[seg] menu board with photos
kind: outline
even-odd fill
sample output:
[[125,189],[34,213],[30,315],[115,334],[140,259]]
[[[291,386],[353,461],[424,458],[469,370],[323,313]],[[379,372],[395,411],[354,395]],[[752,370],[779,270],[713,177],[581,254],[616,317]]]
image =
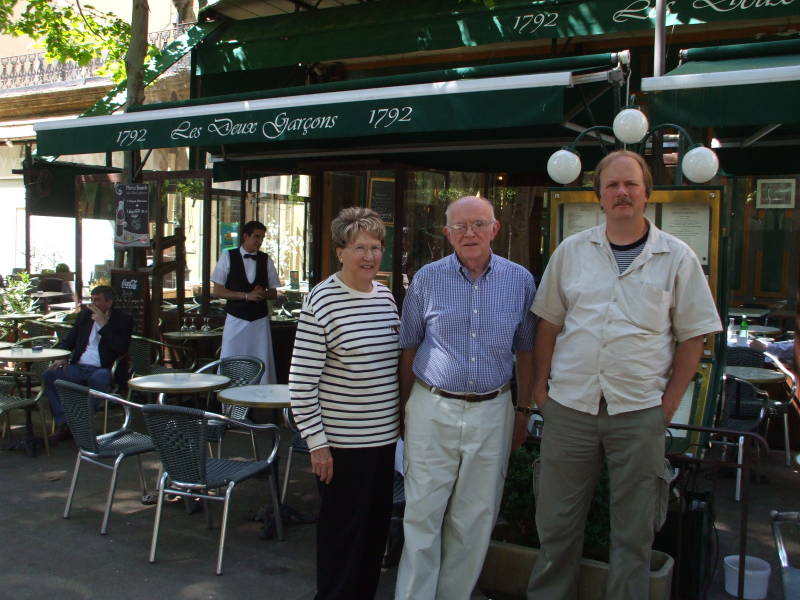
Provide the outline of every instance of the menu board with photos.
[[149,274],[145,272],[120,270],[112,269],[111,274],[111,284],[115,294],[115,307],[120,309],[131,317],[133,321],[133,334],[146,336],[147,332],[148,315],[150,294],[149,287]]

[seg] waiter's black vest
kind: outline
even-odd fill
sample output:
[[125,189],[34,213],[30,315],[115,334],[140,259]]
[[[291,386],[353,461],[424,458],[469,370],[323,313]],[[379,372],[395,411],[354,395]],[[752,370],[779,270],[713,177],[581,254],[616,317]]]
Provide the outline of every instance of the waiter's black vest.
[[[245,275],[244,260],[239,248],[229,249],[229,257],[230,269],[225,285],[227,289],[240,292],[251,292],[256,285],[261,285],[265,290],[269,289],[267,271],[268,254],[257,251],[256,264],[256,272],[254,282],[250,283]],[[266,301],[258,302],[238,299],[236,300],[227,300],[226,307],[226,312],[243,320],[252,321],[268,316],[268,306]]]

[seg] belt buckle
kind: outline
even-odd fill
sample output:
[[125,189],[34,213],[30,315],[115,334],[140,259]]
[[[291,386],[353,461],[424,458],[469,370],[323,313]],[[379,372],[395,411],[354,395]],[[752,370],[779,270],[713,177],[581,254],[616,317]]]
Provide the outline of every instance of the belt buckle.
[[468,393],[470,394],[465,394],[462,398],[464,401],[469,402],[476,402],[478,398],[480,395],[473,393]]

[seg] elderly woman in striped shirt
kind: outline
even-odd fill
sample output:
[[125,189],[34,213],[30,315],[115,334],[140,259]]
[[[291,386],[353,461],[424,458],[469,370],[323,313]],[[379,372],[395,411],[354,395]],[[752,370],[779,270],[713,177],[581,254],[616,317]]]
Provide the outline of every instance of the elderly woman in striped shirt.
[[399,320],[396,305],[390,290],[373,279],[380,266],[386,233],[379,215],[368,208],[344,208],[331,224],[332,236],[341,269],[309,291],[299,320],[289,379],[293,416],[310,449],[312,469],[320,481],[321,501],[317,535],[317,600],[367,600],[374,597],[390,520],[394,453],[399,433],[399,420],[397,367],[399,355]]

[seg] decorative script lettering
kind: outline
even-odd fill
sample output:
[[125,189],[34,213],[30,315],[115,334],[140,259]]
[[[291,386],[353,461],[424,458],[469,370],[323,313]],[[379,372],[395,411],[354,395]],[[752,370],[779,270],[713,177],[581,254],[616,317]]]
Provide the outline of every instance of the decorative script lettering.
[[787,6],[793,4],[796,0],[694,0],[693,4],[693,8],[698,9],[709,8],[717,12],[729,12],[735,10],[747,10],[751,8],[767,8],[779,6]]
[[281,112],[271,121],[264,122],[261,128],[262,135],[268,139],[276,139],[281,136],[286,132],[300,132],[305,136],[310,131],[320,129],[329,129],[335,127],[339,115],[330,115],[314,117],[308,117],[290,118],[286,112]]

